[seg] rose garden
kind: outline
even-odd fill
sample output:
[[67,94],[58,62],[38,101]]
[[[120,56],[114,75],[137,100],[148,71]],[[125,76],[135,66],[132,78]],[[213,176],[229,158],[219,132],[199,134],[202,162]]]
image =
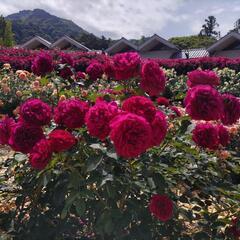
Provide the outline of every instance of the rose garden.
[[1,232],[5,233],[7,239],[60,239],[111,239],[115,240],[182,239],[240,239],[240,234],[240,137],[240,59],[204,58],[184,60],[155,60],[143,59],[135,52],[119,53],[112,57],[101,54],[76,52],[68,53],[57,51],[31,51],[5,48],[0,51],[0,110],[1,114],[0,131],[0,140],[2,152],[1,165],[0,211]]

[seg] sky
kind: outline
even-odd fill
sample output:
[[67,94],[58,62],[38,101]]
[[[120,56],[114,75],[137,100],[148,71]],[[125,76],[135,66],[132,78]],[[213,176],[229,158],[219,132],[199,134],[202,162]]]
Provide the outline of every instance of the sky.
[[122,37],[129,38],[139,38],[142,36],[150,36],[156,33],[165,38],[177,36],[181,36],[198,34],[205,19],[210,15],[214,15],[217,19],[222,36],[226,34],[229,30],[233,28],[234,23],[240,16],[240,0],[46,0],[40,0],[36,1],[28,0],[0,0],[0,14],[6,16],[12,13],[15,13],[21,10],[32,10],[36,8],[40,8],[45,10],[54,15],[71,20],[86,30],[99,36],[103,35],[115,39]]

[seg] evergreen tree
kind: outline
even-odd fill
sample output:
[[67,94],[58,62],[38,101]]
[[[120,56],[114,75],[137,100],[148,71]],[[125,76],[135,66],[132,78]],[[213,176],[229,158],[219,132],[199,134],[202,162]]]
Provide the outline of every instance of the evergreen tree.
[[10,21],[6,21],[6,24],[3,38],[3,42],[4,46],[11,47],[12,47],[14,42],[12,28],[12,23]]
[[4,31],[5,33],[6,22],[3,16],[1,14],[0,19],[0,46],[3,45]]

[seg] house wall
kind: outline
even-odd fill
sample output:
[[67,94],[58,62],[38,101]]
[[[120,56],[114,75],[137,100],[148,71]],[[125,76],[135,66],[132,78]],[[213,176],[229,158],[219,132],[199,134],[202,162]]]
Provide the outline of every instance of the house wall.
[[139,52],[139,53],[142,57],[147,58],[158,58],[167,59],[171,58],[171,56],[177,51],[173,50],[158,50],[160,51],[155,51]]
[[210,54],[211,56],[218,57],[226,57],[233,58],[240,57],[240,50],[226,50],[222,51],[216,52],[214,54]]

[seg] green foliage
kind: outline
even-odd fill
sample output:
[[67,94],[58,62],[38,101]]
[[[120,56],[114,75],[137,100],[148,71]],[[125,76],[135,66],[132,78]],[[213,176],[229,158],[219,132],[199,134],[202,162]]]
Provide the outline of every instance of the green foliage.
[[84,45],[91,49],[102,50],[103,50],[107,48],[111,42],[111,38],[107,39],[103,36],[100,38],[97,37],[93,34],[84,34],[79,37],[76,38],[76,40],[80,42]]
[[13,46],[14,42],[13,34],[12,29],[12,25],[10,21],[6,21],[3,16],[0,16],[0,47],[1,45],[9,47]]
[[182,49],[201,48],[206,48],[214,43],[216,40],[214,37],[193,35],[194,36],[192,36],[174,37],[169,39],[170,42]]
[[12,23],[10,21],[6,21],[6,26],[5,28],[3,40],[4,46],[10,47],[13,46],[14,42],[12,28]]

